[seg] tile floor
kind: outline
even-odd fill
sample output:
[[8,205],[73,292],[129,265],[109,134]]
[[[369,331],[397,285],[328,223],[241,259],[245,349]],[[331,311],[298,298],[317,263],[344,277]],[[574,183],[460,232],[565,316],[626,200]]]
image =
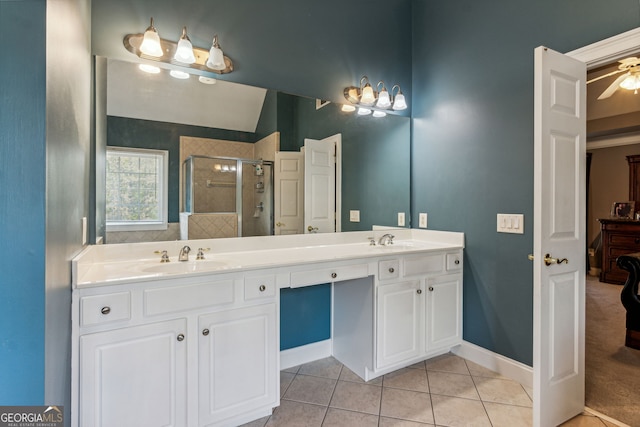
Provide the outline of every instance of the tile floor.
[[[281,386],[281,405],[269,416],[245,425],[245,427],[306,426],[385,427],[464,426],[515,427],[532,425],[532,390],[472,362],[451,354],[447,354],[391,373],[366,383],[334,358],[328,358],[282,371],[280,376]],[[615,425],[590,415],[583,414],[564,424],[569,427],[610,427]]]

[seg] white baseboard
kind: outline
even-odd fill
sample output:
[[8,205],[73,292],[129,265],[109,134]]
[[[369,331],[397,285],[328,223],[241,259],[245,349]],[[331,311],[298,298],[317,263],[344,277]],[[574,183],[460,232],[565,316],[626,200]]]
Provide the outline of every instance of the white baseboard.
[[521,363],[476,345],[469,342],[463,341],[461,345],[454,348],[450,351],[455,354],[502,375],[518,382],[528,387],[533,387],[533,368]]
[[328,357],[332,355],[332,339],[321,341],[281,351],[280,352],[280,369],[282,370],[297,366],[317,360]]
[[588,407],[585,407],[585,412],[586,412],[599,418],[617,426],[622,427],[630,427],[630,426],[626,424],[612,418]]

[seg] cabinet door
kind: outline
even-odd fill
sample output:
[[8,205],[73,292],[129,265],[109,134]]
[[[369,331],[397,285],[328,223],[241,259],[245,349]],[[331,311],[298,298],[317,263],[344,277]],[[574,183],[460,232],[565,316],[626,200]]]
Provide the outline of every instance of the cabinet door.
[[187,375],[186,358],[187,350],[185,334],[186,319],[179,319],[153,324],[85,335],[80,338],[80,426],[133,427],[186,426],[186,385]]
[[248,411],[277,406],[279,381],[277,360],[278,354],[278,339],[276,331],[276,303],[271,303],[252,307],[224,311],[201,316],[199,320],[199,425],[222,424],[227,420]]
[[429,279],[427,280],[427,303],[426,314],[427,322],[426,349],[427,353],[440,349],[450,347],[461,342],[462,332],[462,315],[461,276],[456,274]]
[[424,295],[419,281],[400,282],[377,287],[377,321],[376,368],[380,369],[418,356],[421,352],[424,320],[423,315],[423,301]]

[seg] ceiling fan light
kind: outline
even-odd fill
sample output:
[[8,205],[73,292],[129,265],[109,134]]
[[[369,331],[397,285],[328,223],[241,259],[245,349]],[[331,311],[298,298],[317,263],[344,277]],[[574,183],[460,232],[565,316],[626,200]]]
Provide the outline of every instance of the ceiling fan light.
[[146,55],[154,57],[163,57],[163,52],[160,41],[159,35],[153,24],[153,18],[151,18],[150,26],[146,30],[144,34],[143,40],[140,47],[140,51]]
[[621,87],[628,90],[636,90],[640,89],[640,76],[636,74],[632,74],[628,76],[620,83],[620,87]]
[[192,43],[186,33],[186,27],[183,27],[182,35],[178,43],[175,55],[174,56],[174,60],[185,64],[193,64],[196,60],[194,55]]
[[212,46],[209,53],[209,57],[206,62],[206,66],[211,69],[220,71],[226,68],[223,51],[222,51],[218,42],[218,35],[214,35]]

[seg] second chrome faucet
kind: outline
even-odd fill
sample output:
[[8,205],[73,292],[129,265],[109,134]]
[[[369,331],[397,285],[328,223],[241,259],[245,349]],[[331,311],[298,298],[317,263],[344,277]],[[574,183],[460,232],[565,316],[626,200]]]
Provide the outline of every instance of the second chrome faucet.
[[189,259],[189,253],[191,249],[189,246],[185,245],[180,250],[178,258],[178,261],[188,261]]

